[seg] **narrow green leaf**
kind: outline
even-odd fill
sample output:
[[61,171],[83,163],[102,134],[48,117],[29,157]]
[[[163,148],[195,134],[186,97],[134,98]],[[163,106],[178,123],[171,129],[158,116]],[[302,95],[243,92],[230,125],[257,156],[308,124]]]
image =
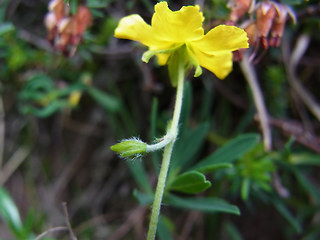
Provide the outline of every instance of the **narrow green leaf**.
[[211,213],[222,212],[240,215],[240,211],[237,206],[230,204],[224,200],[217,198],[181,198],[170,194],[166,197],[165,202],[167,204],[178,208],[182,208],[196,210]]
[[303,238],[300,240],[311,240],[320,239],[320,226],[316,227],[314,227],[311,231],[306,234],[304,234]]
[[271,199],[273,204],[280,214],[292,225],[297,232],[297,233],[301,233],[302,232],[302,228],[299,222],[297,221],[284,204],[280,199],[272,198],[274,199]]
[[228,221],[225,226],[225,228],[228,234],[229,235],[231,240],[243,240],[243,239],[240,232],[239,231],[234,224],[233,225],[231,221]]
[[78,11],[78,0],[69,0],[70,10],[71,8],[71,12],[74,16]]
[[25,114],[32,114],[40,118],[45,118],[49,116],[58,111],[64,107],[68,106],[68,102],[66,101],[55,101],[42,108],[36,108],[32,106],[29,105],[23,106],[20,107],[22,113]]
[[248,178],[244,178],[241,185],[241,196],[242,200],[246,201],[248,198],[250,190],[250,179]]
[[126,161],[129,168],[135,180],[140,187],[146,192],[151,194],[153,192],[149,182],[149,180],[143,164],[141,160],[137,159],[134,161]]
[[151,203],[152,203],[152,202],[154,198],[154,196],[150,194],[147,194],[140,192],[136,189],[134,189],[133,194],[134,197],[136,198],[140,205],[147,205]]
[[15,30],[15,28],[13,24],[9,22],[5,22],[7,23],[0,23],[0,36],[9,32],[11,32]]
[[220,148],[212,154],[207,157],[192,168],[193,170],[197,170],[203,173],[205,169],[209,166],[214,164],[227,163],[231,163],[235,161],[237,159],[242,156],[256,145],[259,139],[259,135],[255,134],[246,134],[235,138],[230,141],[222,147]]
[[87,89],[88,93],[106,110],[112,112],[117,112],[119,111],[121,107],[121,103],[119,99],[100,90],[94,87],[90,86],[88,86]]
[[302,0],[282,0],[281,2],[286,5],[298,5],[302,3],[304,1]]
[[305,152],[301,153],[292,153],[290,156],[289,160],[292,164],[299,165],[307,165],[320,166],[320,155],[316,154],[308,153],[309,152]]
[[[151,112],[150,121],[150,140],[153,141],[157,136],[157,127],[158,109],[158,100],[157,98],[153,98],[152,108]],[[160,169],[160,158],[159,151],[155,151],[151,153],[152,155],[152,159],[154,168],[156,171],[156,173],[159,173]]]
[[10,0],[4,0],[0,1],[0,23],[1,23],[5,20],[5,16],[6,14],[7,8],[9,1]]
[[102,0],[104,1],[98,0],[89,0],[91,1],[87,1],[86,5],[88,6],[86,7],[93,8],[105,8],[114,0]]
[[160,240],[173,240],[173,238],[171,234],[172,230],[174,227],[174,223],[171,222],[170,219],[167,218],[161,215],[160,216],[158,226],[157,234]]
[[300,171],[295,167],[291,169],[295,175],[298,181],[304,190],[306,190],[317,202],[320,206],[320,193],[318,188],[313,184],[303,175],[301,171]]
[[201,192],[207,189],[211,186],[211,182],[207,180],[205,176],[201,173],[196,171],[189,171],[191,172],[186,172],[176,177],[171,184],[170,183],[169,189],[185,193],[193,194]]
[[233,166],[233,164],[229,163],[216,163],[218,164],[214,164],[206,166],[200,169],[199,168],[199,172],[205,173],[212,172],[219,169],[226,168],[232,168]]
[[0,187],[0,215],[4,222],[7,223],[16,236],[23,236],[24,234],[24,228],[22,224],[19,212],[14,202],[6,190]]
[[179,138],[175,145],[170,168],[170,172],[175,172],[179,171],[182,167],[186,168],[189,163],[193,160],[195,156],[202,146],[208,131],[209,131],[209,125],[208,123],[204,123],[200,125],[195,129],[189,130],[185,130],[183,135],[179,137]]

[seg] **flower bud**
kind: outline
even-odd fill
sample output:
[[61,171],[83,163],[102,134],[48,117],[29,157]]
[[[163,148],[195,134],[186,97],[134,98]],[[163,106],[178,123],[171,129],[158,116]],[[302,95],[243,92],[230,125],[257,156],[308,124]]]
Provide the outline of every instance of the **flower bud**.
[[44,23],[48,31],[52,30],[55,26],[56,28],[57,23],[56,18],[54,13],[50,12],[48,12],[45,17]]
[[252,22],[248,24],[244,29],[246,31],[248,39],[249,39],[249,45],[252,46],[256,44],[257,42],[257,26],[255,22]]
[[256,14],[257,30],[258,37],[261,39],[261,43],[264,48],[267,49],[268,47],[267,37],[270,31],[276,12],[275,4],[272,2],[263,2],[257,6]]
[[111,145],[111,150],[118,153],[121,157],[133,158],[146,154],[147,144],[138,139],[128,139],[130,140],[125,140],[119,143],[112,146]]
[[92,24],[92,17],[89,9],[85,6],[80,6],[79,5],[77,14],[74,16],[75,26],[75,30],[74,34],[77,35],[82,35],[88,26]]
[[286,5],[280,4],[275,4],[277,12],[276,12],[272,26],[270,34],[271,36],[269,40],[269,45],[272,47],[279,47],[283,33],[287,17],[288,13],[289,13],[294,23],[295,23],[296,20],[295,15],[291,9]]
[[56,18],[54,13],[50,12],[46,14],[44,21],[44,23],[47,29],[48,33],[47,38],[51,44],[54,44],[54,39],[57,33],[57,23]]
[[82,93],[79,91],[73,91],[69,96],[68,102],[71,107],[76,107],[78,104],[80,100]]
[[250,7],[252,3],[252,0],[232,0],[234,1],[230,1],[228,5],[231,9],[230,17],[230,21],[234,22],[235,23],[243,16],[248,12]]
[[48,7],[49,11],[54,12],[55,16],[56,16],[57,22],[58,22],[68,14],[68,8],[64,2],[63,0],[51,0],[48,5]]

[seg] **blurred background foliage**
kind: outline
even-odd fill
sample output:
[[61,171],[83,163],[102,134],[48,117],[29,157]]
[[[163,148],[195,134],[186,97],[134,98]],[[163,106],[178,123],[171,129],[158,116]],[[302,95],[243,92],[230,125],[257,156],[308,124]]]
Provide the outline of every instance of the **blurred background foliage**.
[[[120,159],[108,149],[119,139],[134,135],[150,142],[164,133],[173,106],[174,90],[171,86],[166,68],[158,66],[155,61],[145,64],[141,62],[141,55],[144,50],[138,43],[115,39],[113,32],[120,18],[136,12],[149,22],[157,1],[145,0],[137,1],[107,0],[67,1],[75,14],[79,5],[86,5],[91,11],[93,22],[84,33],[74,55],[69,57],[54,49],[47,40],[47,31],[44,25],[44,18],[48,11],[48,0],[1,0],[0,8],[0,239],[71,239],[76,236],[80,239],[144,239],[149,215],[149,206],[155,186],[161,152],[133,161]],[[187,77],[190,84],[186,87],[179,140],[176,144],[159,229],[159,239],[298,239],[311,240],[320,238],[320,136],[319,119],[301,99],[290,82],[291,77],[286,66],[285,50],[293,51],[300,36],[308,38],[307,50],[297,65],[295,70],[300,82],[306,90],[305,95],[313,97],[316,109],[320,101],[320,48],[320,6],[317,0],[284,0],[280,2],[292,7],[297,14],[298,24],[287,23],[281,47],[268,50],[263,58],[254,65],[270,116],[273,147],[271,151],[264,150],[251,91],[237,63],[227,80],[220,81],[207,71],[199,78]],[[201,1],[168,1],[171,9],[177,10],[183,5],[198,3],[204,11],[206,29],[228,21],[230,10],[223,0]],[[190,181],[195,181],[197,185],[189,186]]]

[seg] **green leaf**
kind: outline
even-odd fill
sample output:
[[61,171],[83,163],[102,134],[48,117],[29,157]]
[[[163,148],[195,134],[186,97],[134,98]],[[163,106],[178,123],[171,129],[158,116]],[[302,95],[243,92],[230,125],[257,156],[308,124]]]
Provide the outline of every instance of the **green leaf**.
[[170,221],[171,220],[167,218],[161,215],[160,214],[159,220],[157,234],[160,240],[173,240],[173,238],[171,234],[172,230],[173,228],[174,230],[174,223]]
[[318,188],[313,184],[303,175],[301,171],[300,171],[296,168],[292,168],[291,170],[295,175],[298,181],[304,190],[306,190],[317,202],[319,206],[320,204],[320,193]]
[[281,3],[287,5],[298,5],[302,3],[304,1],[302,0],[282,0]]
[[176,173],[177,172],[181,170],[181,168],[186,167],[187,164],[193,160],[196,154],[200,149],[202,146],[206,136],[209,130],[209,125],[208,123],[204,123],[200,125],[195,129],[189,130],[185,130],[183,135],[178,138],[178,140],[175,145],[170,168],[170,172]]
[[13,24],[9,22],[5,22],[7,23],[1,23],[0,26],[0,36],[5,34],[9,32],[11,32],[15,30],[15,28]]
[[119,111],[121,107],[121,103],[119,99],[100,90],[94,87],[90,86],[88,86],[87,89],[88,93],[106,110],[112,112],[117,112]]
[[152,203],[152,202],[154,198],[154,196],[150,194],[147,194],[139,192],[137,189],[134,189],[133,194],[134,197],[136,198],[140,205],[147,205],[151,203]]
[[152,189],[150,185],[148,177],[143,164],[141,160],[137,159],[134,161],[126,161],[129,168],[135,180],[140,187],[146,192],[151,194],[152,193],[153,193]]
[[242,156],[256,145],[259,139],[259,135],[255,134],[246,134],[241,136],[240,136],[233,139],[227,143],[227,144],[220,148],[212,154],[207,157],[192,168],[194,170],[196,170],[202,172],[207,172],[208,168],[208,166],[215,164],[227,163],[231,163],[235,161],[237,159]]
[[93,8],[105,8],[114,0],[103,0],[105,1],[97,0],[90,0],[88,1],[87,1],[86,5],[88,6],[86,7]]
[[[158,100],[157,98],[153,98],[151,114],[150,119],[150,138],[152,142],[157,136],[157,127],[158,109]],[[158,151],[153,151],[152,153],[151,151],[152,157],[153,165],[156,172],[158,174],[160,170],[160,152]]]
[[320,226],[317,226],[315,227],[309,232],[303,236],[302,240],[311,240],[320,239]]
[[237,215],[240,215],[240,211],[237,206],[229,204],[229,203],[221,199],[217,198],[181,198],[170,194],[166,197],[165,202],[167,204],[178,208],[182,208],[196,210],[211,213],[222,212],[229,213]]
[[9,1],[10,0],[3,0],[1,1],[0,2],[0,23],[2,23],[4,21],[7,9],[7,8]]
[[284,204],[282,200],[281,199],[273,198],[271,199],[273,204],[280,214],[294,227],[298,234],[302,232],[302,228],[299,222],[297,221]]
[[244,178],[241,185],[241,196],[242,200],[246,201],[248,199],[250,190],[250,179],[248,178]]
[[309,165],[320,166],[320,155],[310,153],[306,152],[302,152],[304,153],[292,153],[289,158],[290,163],[297,165]]
[[229,236],[231,240],[243,240],[243,239],[240,232],[239,231],[234,224],[233,225],[231,221],[228,221],[225,225],[225,229]]
[[49,116],[58,111],[64,107],[68,106],[68,102],[66,101],[55,101],[50,104],[42,108],[36,108],[32,106],[29,105],[23,106],[20,107],[22,113],[25,114],[32,114],[40,118],[44,118]]
[[201,173],[196,171],[189,171],[191,172],[186,172],[176,177],[171,184],[170,183],[169,189],[185,193],[193,194],[201,192],[207,189],[211,186],[211,182],[207,180],[205,176]]
[[233,168],[233,164],[229,163],[218,163],[210,165],[209,165],[202,168],[197,171],[204,173],[212,172],[219,169],[228,168]]
[[70,10],[71,8],[71,12],[74,16],[78,11],[78,0],[69,0]]
[[19,212],[14,202],[10,196],[6,191],[6,190],[0,187],[0,216],[2,217],[3,221],[7,223],[13,232],[16,236],[21,237],[24,235],[24,228],[22,224]]

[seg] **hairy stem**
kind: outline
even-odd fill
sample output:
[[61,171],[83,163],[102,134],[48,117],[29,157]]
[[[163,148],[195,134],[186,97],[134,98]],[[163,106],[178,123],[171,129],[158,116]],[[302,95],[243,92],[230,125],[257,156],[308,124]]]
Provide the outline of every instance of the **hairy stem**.
[[178,70],[177,83],[177,90],[173,118],[168,131],[167,135],[172,136],[172,139],[168,145],[164,149],[163,157],[156,190],[155,195],[154,201],[152,206],[152,210],[147,238],[147,240],[154,240],[157,228],[160,212],[161,205],[167,177],[172,151],[178,132],[178,125],[181,111],[183,94],[184,82],[184,61],[180,56],[177,72]]

